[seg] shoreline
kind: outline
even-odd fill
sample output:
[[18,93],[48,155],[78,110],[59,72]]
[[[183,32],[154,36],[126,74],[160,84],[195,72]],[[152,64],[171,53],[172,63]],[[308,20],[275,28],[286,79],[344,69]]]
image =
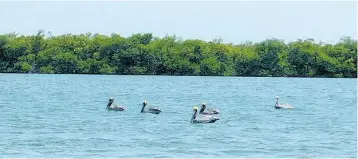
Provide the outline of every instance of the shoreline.
[[358,79],[358,77],[309,77],[291,76],[224,76],[216,75],[218,76],[212,75],[205,76],[195,75],[159,75],[145,74],[141,75],[131,74],[60,74],[52,73],[54,74],[38,73],[0,73],[0,75],[6,74],[19,75],[78,75],[97,76],[156,76],[175,77],[220,77],[225,78],[223,77],[232,78],[293,78],[312,79],[320,79],[324,78],[329,79]]

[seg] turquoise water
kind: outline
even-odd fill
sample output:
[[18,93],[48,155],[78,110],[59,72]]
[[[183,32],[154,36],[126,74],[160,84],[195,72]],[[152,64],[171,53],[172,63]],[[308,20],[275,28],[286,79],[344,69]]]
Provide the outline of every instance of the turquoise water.
[[[356,157],[357,141],[357,96],[356,79],[260,78],[225,77],[185,77],[163,76],[123,76],[77,75],[40,75],[18,74],[0,74],[0,157],[158,157],[337,157],[352,158]],[[220,109],[220,120],[211,124],[190,124],[193,106],[205,102]],[[141,104],[144,100],[148,100],[149,105],[159,106],[162,110],[162,114],[140,114]],[[115,97],[115,103],[124,105],[128,110],[122,112],[107,111],[105,107],[110,96]],[[295,110],[274,110],[275,95],[280,95],[280,103],[288,103],[294,106]]]

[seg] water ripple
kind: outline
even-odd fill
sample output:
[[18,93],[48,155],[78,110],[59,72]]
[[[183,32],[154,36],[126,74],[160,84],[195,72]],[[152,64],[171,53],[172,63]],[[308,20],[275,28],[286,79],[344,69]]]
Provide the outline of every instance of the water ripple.
[[[4,74],[0,80],[0,94],[3,98],[0,102],[0,133],[1,138],[0,147],[1,157],[17,158],[26,157],[131,157],[138,158],[143,157],[158,158],[165,157],[169,158],[176,157],[267,157],[278,158],[295,156],[299,158],[326,157],[354,158],[356,154],[357,142],[356,122],[357,100],[356,79],[322,79],[276,78],[186,77],[150,76],[98,76],[76,75],[36,75]],[[220,108],[221,114],[217,116],[221,119],[213,124],[189,124],[192,113],[192,107],[204,102],[210,103],[209,107]],[[148,100],[150,105],[157,106],[164,111],[158,115],[140,113],[142,100]],[[110,96],[114,96],[116,103],[125,105],[127,111],[121,112],[106,111],[105,107]],[[297,108],[293,110],[277,110],[273,108],[276,94],[282,103],[289,103]]]

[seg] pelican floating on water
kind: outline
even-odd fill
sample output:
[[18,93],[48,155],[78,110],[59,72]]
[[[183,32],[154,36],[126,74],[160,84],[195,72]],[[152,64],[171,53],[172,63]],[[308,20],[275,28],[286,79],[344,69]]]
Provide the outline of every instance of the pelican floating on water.
[[162,111],[160,109],[156,107],[157,108],[149,107],[146,111],[145,108],[147,104],[147,101],[144,101],[143,104],[143,106],[141,110],[141,113],[147,113],[158,114]]
[[114,102],[114,98],[112,97],[110,97],[109,102],[107,106],[107,110],[122,111],[126,110],[125,109],[123,106],[117,105],[112,102]]
[[280,97],[276,96],[276,100],[275,107],[277,109],[294,109],[294,107],[288,104],[279,104],[278,100],[279,98]]
[[219,114],[220,113],[218,109],[209,109],[205,111],[206,107],[206,103],[203,103],[201,108],[199,112],[199,114],[208,115]]
[[191,123],[213,123],[217,121],[218,119],[219,121],[219,118],[212,116],[207,116],[204,118],[198,119],[196,118],[198,111],[199,108],[195,106],[193,110],[194,111],[193,115],[191,119]]

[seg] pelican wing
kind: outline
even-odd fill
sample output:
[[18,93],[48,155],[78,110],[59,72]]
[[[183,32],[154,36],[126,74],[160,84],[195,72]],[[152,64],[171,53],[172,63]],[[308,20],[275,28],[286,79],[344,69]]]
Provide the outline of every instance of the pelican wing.
[[157,107],[156,107],[150,107],[149,110],[156,110],[157,111],[161,109]]
[[208,115],[204,115],[199,118],[201,120],[210,120],[214,117],[212,116]]
[[220,119],[217,118],[212,118],[208,119],[197,119],[193,120],[193,123],[213,123],[218,120]]
[[213,115],[215,113],[208,111],[210,112],[207,111],[205,111],[200,114],[207,115]]
[[158,114],[162,111],[158,108],[156,106],[155,108],[151,107],[147,109],[149,110],[145,112],[147,112],[157,114]]
[[293,109],[294,107],[288,104],[280,104],[279,107],[289,109]]
[[208,109],[204,112],[207,112],[209,114],[219,114],[220,111],[218,109],[214,109],[210,108],[211,109]]
[[115,110],[124,110],[124,107],[120,105],[112,104],[113,105],[109,106],[110,109]]
[[210,116],[204,115],[199,119],[197,120],[209,121],[218,119],[218,118],[214,116]]

